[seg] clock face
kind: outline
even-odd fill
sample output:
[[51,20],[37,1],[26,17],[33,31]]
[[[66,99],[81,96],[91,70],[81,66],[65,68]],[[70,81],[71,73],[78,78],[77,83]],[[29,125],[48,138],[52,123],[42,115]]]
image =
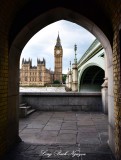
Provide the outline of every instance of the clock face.
[[56,53],[59,54],[60,54],[61,51],[60,50],[56,50]]

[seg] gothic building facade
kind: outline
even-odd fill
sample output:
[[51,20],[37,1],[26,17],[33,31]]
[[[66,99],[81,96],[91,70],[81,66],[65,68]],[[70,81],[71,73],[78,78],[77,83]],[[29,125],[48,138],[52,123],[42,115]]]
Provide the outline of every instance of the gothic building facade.
[[62,61],[63,51],[60,38],[58,33],[58,35],[55,47],[54,48],[54,72],[46,68],[46,62],[44,58],[43,58],[42,62],[40,59],[37,59],[37,66],[32,66],[32,61],[31,59],[27,60],[23,58],[22,62],[22,66],[20,70],[20,86],[44,86],[48,84],[52,84],[55,81],[60,81],[58,82],[62,83]]
[[27,62],[27,60],[23,58],[22,63],[22,68],[20,70],[20,86],[45,86],[47,84],[53,83],[53,73],[52,71],[47,69],[46,67],[46,63],[44,57],[42,61],[39,59],[37,59],[37,66],[32,66],[32,60],[29,59]]

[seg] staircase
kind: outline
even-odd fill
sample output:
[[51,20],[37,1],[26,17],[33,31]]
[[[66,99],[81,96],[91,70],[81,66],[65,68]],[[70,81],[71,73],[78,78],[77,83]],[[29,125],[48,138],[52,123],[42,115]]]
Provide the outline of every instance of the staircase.
[[24,104],[20,104],[19,109],[19,116],[20,118],[24,118],[29,115],[35,111],[35,109],[34,109],[30,106],[27,105],[27,103],[22,103]]

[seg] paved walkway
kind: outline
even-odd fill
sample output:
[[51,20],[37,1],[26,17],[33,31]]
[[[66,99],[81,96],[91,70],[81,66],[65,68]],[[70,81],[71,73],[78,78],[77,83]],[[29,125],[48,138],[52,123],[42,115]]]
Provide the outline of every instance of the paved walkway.
[[91,160],[114,160],[111,150],[110,150],[107,142],[108,138],[108,123],[107,116],[101,113],[91,112],[36,112],[27,118],[20,120],[20,131],[19,129],[21,139],[25,142],[22,142],[11,152],[7,155],[6,160],[48,160],[46,159],[53,160]]

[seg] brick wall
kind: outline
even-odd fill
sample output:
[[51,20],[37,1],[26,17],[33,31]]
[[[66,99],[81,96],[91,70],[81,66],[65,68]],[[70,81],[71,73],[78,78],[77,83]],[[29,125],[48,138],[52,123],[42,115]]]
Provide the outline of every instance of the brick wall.
[[[7,115],[7,113],[8,115],[7,110],[8,105],[7,107],[8,99],[7,100],[8,95],[8,50],[7,33],[7,26],[5,24],[5,18],[6,16],[1,13],[2,14],[2,18],[0,18],[0,24],[2,24],[0,28],[0,38],[1,36],[0,41],[0,155],[1,155],[6,151],[7,147],[7,126],[8,122]],[[5,9],[3,6],[3,10],[1,10],[2,13],[4,9]]]
[[7,144],[6,146],[7,141],[6,137],[7,131],[7,103],[8,99],[7,101],[8,87],[7,88],[8,80],[8,56],[7,45],[3,44],[2,44],[1,40],[5,40],[3,41],[5,42],[6,37],[4,33],[2,33],[1,32],[0,37],[2,37],[2,39],[0,39],[0,155],[6,151]]
[[120,39],[119,34],[119,26],[121,26],[121,5],[120,1],[106,0],[104,2],[101,0],[100,3],[100,4],[105,11],[106,15],[108,16],[112,24],[113,30],[113,70],[114,88],[114,109],[115,127],[115,149],[117,160],[120,160],[121,158],[121,60],[121,48],[119,44],[120,43],[119,40]]
[[[13,18],[14,20],[16,10],[17,10],[20,8],[16,6],[21,6],[22,8],[22,3],[24,2],[19,2],[18,4],[17,0],[15,3],[15,0],[11,1],[10,0],[6,1],[2,0],[0,2],[1,9],[0,10],[0,160],[2,156],[8,149],[9,144],[8,143],[8,106],[8,51],[9,53],[8,47],[9,49],[8,43],[9,45],[8,38],[9,30],[12,23]],[[9,107],[11,107],[10,105]]]
[[117,159],[120,159],[121,157],[121,60],[120,62],[121,58],[121,49],[120,42],[121,38],[119,34],[119,27],[121,24],[121,4],[120,2],[117,6],[117,8],[120,8],[116,10],[114,16],[112,20],[113,20],[114,37],[113,42],[113,66],[114,66],[113,70],[114,74],[113,72],[114,80],[114,104],[115,120],[115,150],[117,155]]

